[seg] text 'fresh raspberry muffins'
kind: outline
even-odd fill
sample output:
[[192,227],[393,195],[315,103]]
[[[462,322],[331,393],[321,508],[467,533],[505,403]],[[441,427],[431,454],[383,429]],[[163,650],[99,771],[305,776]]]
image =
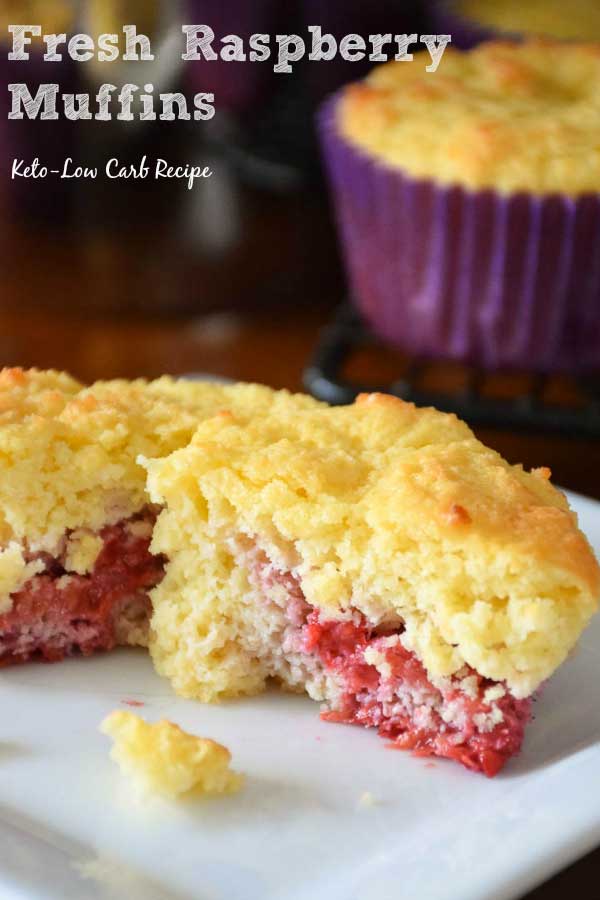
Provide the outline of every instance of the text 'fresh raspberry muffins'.
[[600,363],[600,110],[597,91],[600,75],[600,45],[535,41],[519,43],[489,42],[467,53],[448,48],[436,73],[428,73],[418,57],[411,63],[391,62],[374,70],[366,80],[349,86],[328,100],[321,111],[321,132],[354,300],[376,333],[404,349],[426,358],[451,358],[491,368],[514,367],[538,371],[595,369]]

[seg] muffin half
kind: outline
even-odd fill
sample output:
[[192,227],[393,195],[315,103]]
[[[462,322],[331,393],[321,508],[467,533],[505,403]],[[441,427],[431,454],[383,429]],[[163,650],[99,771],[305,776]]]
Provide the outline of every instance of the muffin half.
[[[260,386],[229,387],[216,384],[179,382],[166,378],[150,383],[144,381],[99,383],[87,389],[65,374],[9,369],[0,373],[0,664],[35,659],[54,661],[77,652],[86,654],[124,644],[146,644],[151,605],[150,592],[163,578],[165,559],[149,550],[158,508],[150,502],[146,490],[146,473],[136,460],[140,454],[159,459],[188,443],[200,421],[224,408],[252,407],[257,413],[277,403],[278,394]],[[307,397],[298,399],[299,407],[316,404]]]
[[270,678],[322,702],[325,719],[375,727],[399,747],[456,760],[491,777],[519,750],[530,711],[530,697],[568,654],[596,608],[600,582],[597,564],[563,496],[549,484],[547,469],[527,474],[478,442],[465,424],[450,415],[416,408],[388,396],[369,395],[350,407],[297,410],[284,400],[275,415],[250,416],[225,413],[202,424],[189,446],[161,460],[147,461],[150,500],[163,508],[155,527],[151,551],[168,560],[163,581],[153,592],[150,648],[158,672],[170,678],[177,693],[209,702],[262,690]]
[[180,694],[208,701],[261,691],[270,678],[321,701],[325,719],[375,727],[398,747],[456,760],[491,777],[520,747],[533,693],[566,657],[596,608],[600,584],[598,565],[562,494],[550,486],[548,470],[525,473],[483,446],[459,419],[381,395],[364,396],[351,407],[329,408],[305,397],[254,385],[193,384],[171,380],[99,383],[87,389],[62,373],[11,370],[0,373],[0,661],[5,664],[33,659],[52,660],[126,644],[149,645],[156,666]]

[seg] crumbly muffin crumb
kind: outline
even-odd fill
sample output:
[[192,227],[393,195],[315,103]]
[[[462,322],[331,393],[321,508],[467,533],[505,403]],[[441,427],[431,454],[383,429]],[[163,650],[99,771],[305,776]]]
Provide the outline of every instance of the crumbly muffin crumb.
[[101,731],[114,740],[110,756],[118,765],[123,775],[132,778],[138,790],[144,794],[158,794],[173,798],[183,795],[208,795],[237,793],[243,785],[243,776],[230,770],[231,754],[227,748],[212,740],[191,735],[166,719],[151,725],[132,712],[117,709],[101,722]]

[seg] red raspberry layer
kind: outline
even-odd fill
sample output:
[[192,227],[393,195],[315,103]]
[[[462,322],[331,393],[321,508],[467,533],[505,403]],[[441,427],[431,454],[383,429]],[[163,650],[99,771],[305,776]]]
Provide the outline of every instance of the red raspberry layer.
[[250,556],[253,581],[264,590],[266,602],[272,602],[274,584],[285,589],[284,613],[287,621],[287,644],[316,659],[341,687],[341,694],[330,701],[322,716],[326,720],[376,727],[381,735],[392,740],[394,748],[411,750],[417,755],[450,758],[473,770],[493,777],[521,747],[525,726],[530,717],[531,700],[516,700],[504,686],[485,678],[465,665],[458,676],[442,680],[439,686],[432,684],[420,660],[400,643],[401,628],[374,629],[357,610],[348,621],[322,619],[319,610],[307,603],[298,578],[291,572],[278,570],[256,546]]
[[[489,777],[494,776],[521,747],[525,726],[530,716],[530,700],[517,700],[507,691],[493,703],[503,716],[500,722],[492,723],[492,705],[484,700],[485,691],[497,685],[470,669],[461,671],[461,678],[448,679],[448,686],[440,689],[431,683],[421,662],[398,641],[390,645],[388,638],[372,633],[363,617],[360,622],[321,621],[318,612],[311,611],[304,629],[304,645],[307,652],[317,654],[326,668],[341,677],[345,689],[338,708],[322,713],[325,720],[376,727],[381,735],[392,739],[394,748],[411,750],[421,756],[435,756],[453,759],[470,769],[482,772]],[[385,660],[387,674],[384,678],[375,666],[365,662],[364,653],[367,648],[373,648]],[[460,685],[466,677],[470,683],[468,694]]]
[[[164,560],[151,554],[149,549],[155,514],[148,509],[143,514],[103,529],[100,533],[104,545],[90,574],[82,575],[66,572],[62,560],[42,555],[45,571],[29,580],[20,591],[12,595],[12,609],[0,617],[0,663],[6,664],[34,659],[53,663],[76,653],[89,655],[96,651],[108,650],[125,641],[127,629],[131,624],[142,628],[149,620],[151,608],[148,593],[164,576]],[[149,523],[147,529],[129,529],[132,521]]]

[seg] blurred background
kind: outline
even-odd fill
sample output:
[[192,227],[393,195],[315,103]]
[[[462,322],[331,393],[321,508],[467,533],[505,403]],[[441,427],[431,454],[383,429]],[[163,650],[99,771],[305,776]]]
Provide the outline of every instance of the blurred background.
[[[1,364],[65,368],[83,380],[203,372],[298,390],[304,387],[333,402],[349,402],[361,388],[377,387],[460,413],[474,426],[480,436],[515,462],[551,465],[558,483],[599,497],[600,395],[596,373],[489,372],[459,360],[422,359],[370,335],[349,295],[314,126],[316,108],[331,91],[365,74],[362,64],[301,62],[291,75],[274,75],[271,64],[182,63],[181,23],[209,23],[218,37],[228,34],[299,32],[316,23],[339,38],[346,33],[452,33],[454,45],[468,47],[499,34],[548,33],[558,37],[595,36],[591,27],[597,0],[529,2],[414,0],[260,0],[250,3],[234,0],[0,0],[0,67],[5,83],[25,80],[33,90],[41,81],[60,81],[61,90],[95,94],[101,81],[154,83],[158,92],[181,90],[189,100],[198,91],[215,91],[217,115],[208,123],[8,122],[8,91],[3,89],[0,122],[2,169],[0,185],[0,358]],[[8,23],[37,22],[47,31],[117,32],[132,21],[153,39],[155,64],[54,63],[51,71],[34,45],[29,63],[8,63]],[[144,156],[210,166],[215,175],[188,191],[183,181],[10,181],[13,157],[60,163],[69,155],[81,165],[103,167],[109,157],[136,163]]]
[[[458,412],[471,423],[481,438],[516,463],[551,466],[556,482],[600,499],[600,392],[597,373],[489,372],[460,361],[422,359],[370,335],[349,295],[314,126],[315,111],[326,95],[365,72],[357,63],[296,64],[293,75],[274,75],[271,65],[181,63],[181,23],[209,23],[217,35],[305,31],[310,23],[338,36],[350,33],[452,33],[454,46],[469,47],[500,34],[542,33],[565,39],[582,36],[600,41],[599,0],[420,2],[416,0],[181,0],[0,0],[0,70],[4,83],[26,81],[33,90],[42,81],[60,81],[61,91],[95,92],[100,82],[155,82],[156,91],[215,91],[217,115],[208,123],[7,122],[8,91],[3,88],[0,112],[0,364],[63,368],[84,380],[203,372],[298,390],[305,388],[332,402],[349,402],[361,388],[377,387]],[[8,23],[40,22],[46,31],[116,32],[132,21],[152,38],[157,61],[144,68],[63,62],[48,70],[35,46],[28,64],[8,63]],[[10,181],[13,157],[59,164],[69,155],[81,165],[102,167],[109,157],[136,163],[143,156],[212,167],[214,175],[190,192],[182,182]],[[600,858],[596,852],[529,896],[537,900],[564,897],[599,874]]]
[[[181,22],[209,22],[218,35],[301,27],[303,19],[318,19],[319,5],[310,0],[282,16],[279,2],[236,3],[200,2],[91,0],[77,4],[62,0],[35,3],[0,0],[3,40],[7,42],[6,24],[26,16],[52,30],[116,31],[131,21],[153,38],[153,50],[159,59],[141,72],[139,64],[109,66],[42,63],[34,49],[29,63],[8,63],[4,46],[1,61],[3,81],[26,81],[32,89],[45,80],[59,80],[62,91],[93,91],[101,81],[151,81],[160,90],[181,90],[189,98],[202,89],[216,92],[217,117],[210,123],[7,122],[8,91],[3,90],[0,129],[2,164],[0,241],[4,273],[2,288],[2,363],[67,366],[83,379],[201,370],[298,386],[310,343],[293,355],[279,343],[272,353],[262,347],[272,326],[288,319],[302,323],[301,332],[316,328],[343,296],[343,280],[312,124],[312,113],[321,96],[353,73],[328,71],[322,84],[313,84],[305,68],[291,76],[274,76],[271,66],[181,64]],[[82,165],[101,165],[113,155],[126,162],[138,162],[143,154],[179,163],[210,165],[215,175],[191,192],[180,182],[92,182],[10,182],[11,158],[36,156],[55,164],[70,155]],[[350,2],[350,20],[362,21],[361,2]],[[249,328],[247,340],[239,342],[240,328]],[[22,337],[17,329],[19,321],[28,322]],[[376,9],[373,23],[384,21]],[[292,341],[298,334],[296,325],[289,333]]]

